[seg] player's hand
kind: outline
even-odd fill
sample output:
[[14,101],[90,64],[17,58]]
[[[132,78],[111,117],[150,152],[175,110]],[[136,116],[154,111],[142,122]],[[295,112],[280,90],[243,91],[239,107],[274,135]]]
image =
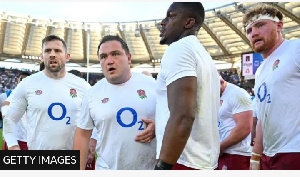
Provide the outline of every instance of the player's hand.
[[258,162],[251,162],[250,160],[250,168],[248,169],[253,170],[260,170],[260,163]]
[[141,131],[135,138],[135,141],[145,143],[145,142],[150,143],[153,138],[154,140],[155,134],[155,124],[154,120],[150,119],[143,118],[142,121],[147,124],[145,125],[147,126],[145,130]]
[[89,151],[87,158],[87,166],[91,166],[91,164],[95,158],[95,152],[93,152]]
[[16,146],[9,147],[8,150],[21,150],[19,146],[20,145],[14,145]]

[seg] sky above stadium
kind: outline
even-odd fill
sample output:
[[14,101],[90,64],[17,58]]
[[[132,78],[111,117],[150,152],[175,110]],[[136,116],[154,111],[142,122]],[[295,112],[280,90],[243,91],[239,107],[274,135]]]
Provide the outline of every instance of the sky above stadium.
[[[75,21],[90,22],[125,22],[140,21],[156,19],[161,19],[165,17],[166,12],[168,8],[172,2],[13,2],[0,2],[0,11],[13,13],[17,15],[25,16],[29,16],[32,18],[59,20]],[[206,2],[202,2],[205,9],[206,10],[219,7],[233,2],[210,2]]]

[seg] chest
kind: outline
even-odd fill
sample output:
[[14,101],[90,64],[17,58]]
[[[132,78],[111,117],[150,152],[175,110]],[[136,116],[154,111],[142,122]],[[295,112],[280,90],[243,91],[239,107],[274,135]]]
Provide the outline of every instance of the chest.
[[137,84],[136,86],[125,88],[118,88],[104,87],[100,90],[92,95],[89,102],[91,110],[91,117],[100,121],[105,121],[113,119],[120,119],[123,117],[127,117],[135,119],[139,117],[145,116],[145,118],[154,118],[155,112],[155,93],[154,86],[152,87],[140,85]]
[[57,82],[52,82],[54,83],[42,84],[43,83],[37,84],[33,84],[29,86],[26,90],[26,94],[28,105],[28,109],[31,110],[37,110],[45,112],[62,112],[62,114],[72,111],[76,111],[79,107],[81,104],[83,94],[81,89],[75,86],[75,87],[69,84],[65,83]]

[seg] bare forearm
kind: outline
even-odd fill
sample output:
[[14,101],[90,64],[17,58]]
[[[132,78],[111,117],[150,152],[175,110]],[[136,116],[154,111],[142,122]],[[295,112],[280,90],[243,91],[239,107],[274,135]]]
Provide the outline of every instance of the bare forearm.
[[233,128],[230,134],[225,140],[221,142],[221,149],[225,149],[224,150],[230,147],[235,145],[240,142],[248,136],[250,132],[250,129],[244,129],[239,127],[235,127],[234,130]]
[[252,152],[256,153],[257,154],[262,154],[263,152],[263,139],[262,128],[260,120],[257,126],[256,135],[256,139]]
[[169,164],[175,164],[180,156],[185,146],[190,135],[194,119],[195,118],[178,118],[177,120],[174,118],[170,117],[170,118],[166,127],[162,145],[162,148],[160,154],[160,159],[165,162]]
[[80,150],[80,169],[83,170],[85,169],[87,158],[88,153],[89,145],[90,138],[92,131],[88,131],[77,128],[75,132],[73,148],[75,150]]

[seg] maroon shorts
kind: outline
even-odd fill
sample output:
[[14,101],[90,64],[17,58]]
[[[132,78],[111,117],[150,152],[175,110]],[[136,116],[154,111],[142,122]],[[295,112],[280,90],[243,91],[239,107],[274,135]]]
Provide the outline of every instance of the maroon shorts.
[[218,170],[249,170],[250,164],[250,156],[246,156],[234,154],[230,154],[224,153],[220,158],[219,156],[218,166]]
[[19,144],[21,150],[28,150],[27,142],[21,141],[18,140],[18,144]]
[[175,166],[174,164],[171,170],[197,170],[199,169],[195,169],[190,167],[185,166],[181,164],[176,163]]
[[260,166],[261,170],[300,170],[300,154],[299,152],[296,152],[292,153],[278,153],[274,156],[273,157],[269,157],[263,154],[262,155],[260,162],[261,164]]
[[7,144],[5,140],[3,138],[2,150],[8,150]]
[[[19,141],[18,139],[18,143],[21,150],[28,150],[27,143],[28,142]],[[7,144],[5,140],[3,140],[2,149],[3,150],[8,150],[8,148]]]
[[95,157],[91,164],[87,164],[85,170],[95,170]]

